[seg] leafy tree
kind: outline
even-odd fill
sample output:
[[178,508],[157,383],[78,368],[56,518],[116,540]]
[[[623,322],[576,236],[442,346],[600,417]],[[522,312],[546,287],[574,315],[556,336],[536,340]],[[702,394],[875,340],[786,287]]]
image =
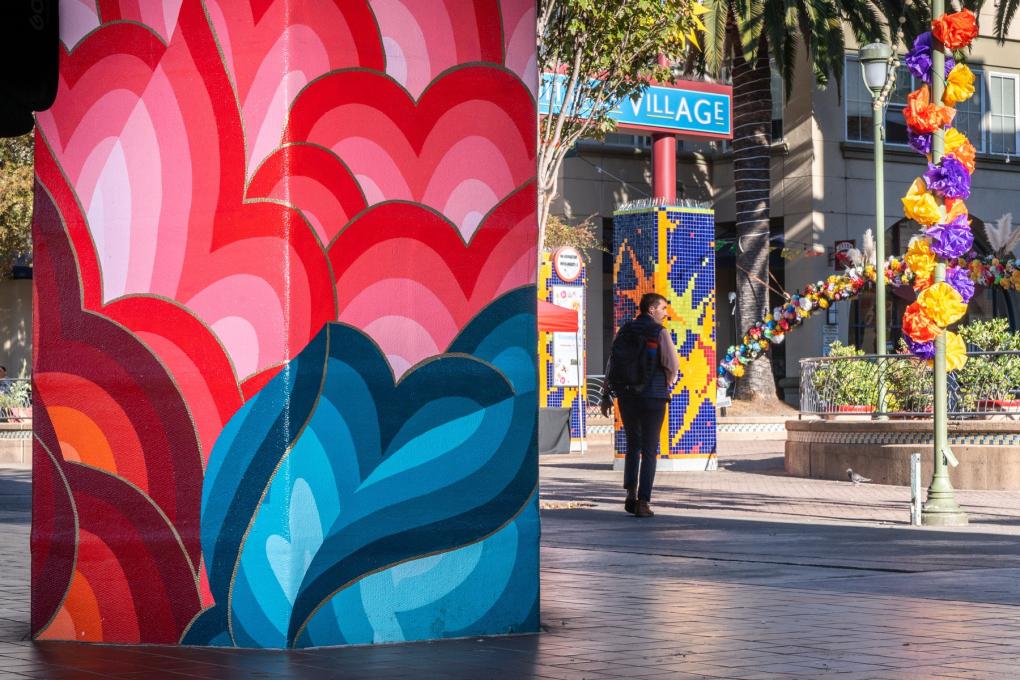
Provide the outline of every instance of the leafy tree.
[[[883,38],[882,15],[893,17],[898,30],[904,7],[895,0],[878,3],[862,0],[705,0],[704,68],[717,78],[733,77],[733,158],[737,243],[737,327],[748,328],[768,311],[768,268],[770,215],[771,77],[771,61],[785,79],[788,98],[793,92],[793,77],[800,50],[804,50],[817,84],[825,88],[833,78],[839,88],[845,51],[844,26],[848,26],[862,45]],[[750,364],[745,376],[737,382],[736,396],[741,399],[775,400],[776,393],[770,360],[764,357]]]
[[576,224],[571,225],[558,216],[550,215],[547,220],[544,241],[545,250],[553,250],[562,246],[572,246],[580,251],[586,263],[590,261],[589,251],[593,250],[603,252],[609,252],[598,236],[592,216]]
[[[558,192],[558,174],[567,153],[579,139],[587,137],[601,138],[616,126],[609,116],[612,109],[627,96],[636,96],[652,80],[672,82],[673,76],[668,67],[657,65],[658,54],[675,57],[685,52],[690,44],[698,45],[697,31],[704,28],[698,16],[705,10],[694,0],[540,0],[538,22],[538,60],[540,72],[564,74],[562,105],[559,113],[547,116],[540,122],[538,163],[540,243],[545,243],[545,231],[551,204]],[[569,114],[586,109],[589,115],[581,118]]]
[[17,137],[0,139],[0,279],[10,276],[12,266],[18,257],[31,252],[31,223],[33,200],[33,145],[32,134]]

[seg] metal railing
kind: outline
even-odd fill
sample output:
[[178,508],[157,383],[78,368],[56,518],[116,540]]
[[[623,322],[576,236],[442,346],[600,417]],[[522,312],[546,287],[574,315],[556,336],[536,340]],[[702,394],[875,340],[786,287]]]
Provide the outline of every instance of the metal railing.
[[601,416],[600,403],[605,379],[605,375],[588,375],[586,378],[586,414],[588,418]]
[[32,386],[31,379],[15,379],[5,378],[0,380],[0,423],[32,422]]
[[[800,407],[801,415],[842,416],[886,416],[896,418],[932,418],[934,382],[933,371],[928,362],[907,354],[893,354],[807,358],[801,360]],[[949,417],[954,419],[999,417],[1020,419],[1020,351],[984,352],[967,352],[968,360],[961,370],[950,372],[948,378]]]

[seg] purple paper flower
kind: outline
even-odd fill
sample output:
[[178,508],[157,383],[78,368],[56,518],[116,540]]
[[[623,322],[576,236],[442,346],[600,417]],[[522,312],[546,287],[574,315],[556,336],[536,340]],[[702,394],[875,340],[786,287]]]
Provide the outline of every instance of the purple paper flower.
[[[905,64],[914,76],[930,86],[931,82],[932,58],[932,36],[930,31],[921,34],[915,39],[913,47],[908,53],[904,59]],[[948,54],[945,58],[945,78],[955,65],[955,60]]]
[[919,153],[926,155],[931,153],[933,133],[916,133],[908,127],[908,142],[913,149]]
[[969,172],[963,164],[953,156],[949,155],[942,158],[938,165],[928,163],[928,171],[924,173],[924,178],[929,190],[940,194],[948,198],[956,198],[965,199],[970,197],[971,177]]
[[969,228],[968,216],[964,214],[957,217],[949,223],[937,224],[925,230],[925,234],[931,238],[931,250],[937,255],[945,259],[955,259],[967,253],[973,245],[974,239],[973,233]]
[[968,303],[975,293],[975,286],[969,275],[968,271],[964,268],[958,267],[949,267],[946,273],[946,282],[958,292],[960,293],[964,303]]
[[911,353],[920,358],[928,360],[934,359],[935,355],[935,348],[934,341],[924,342],[921,343],[913,341],[909,336],[904,335],[904,339]]

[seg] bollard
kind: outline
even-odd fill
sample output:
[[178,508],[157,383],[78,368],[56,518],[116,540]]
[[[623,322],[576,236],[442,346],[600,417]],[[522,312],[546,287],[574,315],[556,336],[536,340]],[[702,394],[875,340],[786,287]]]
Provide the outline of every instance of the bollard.
[[911,453],[910,470],[911,498],[911,507],[910,512],[911,524],[915,526],[921,526],[921,511],[922,507],[921,492],[921,453]]

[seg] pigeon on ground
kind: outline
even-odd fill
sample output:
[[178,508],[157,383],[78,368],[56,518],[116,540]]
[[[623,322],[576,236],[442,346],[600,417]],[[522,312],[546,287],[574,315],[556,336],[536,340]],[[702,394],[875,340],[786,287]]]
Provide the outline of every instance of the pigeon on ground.
[[847,474],[849,481],[855,485],[862,483],[866,483],[871,481],[871,479],[865,477],[853,471],[852,469],[848,468],[847,470]]

